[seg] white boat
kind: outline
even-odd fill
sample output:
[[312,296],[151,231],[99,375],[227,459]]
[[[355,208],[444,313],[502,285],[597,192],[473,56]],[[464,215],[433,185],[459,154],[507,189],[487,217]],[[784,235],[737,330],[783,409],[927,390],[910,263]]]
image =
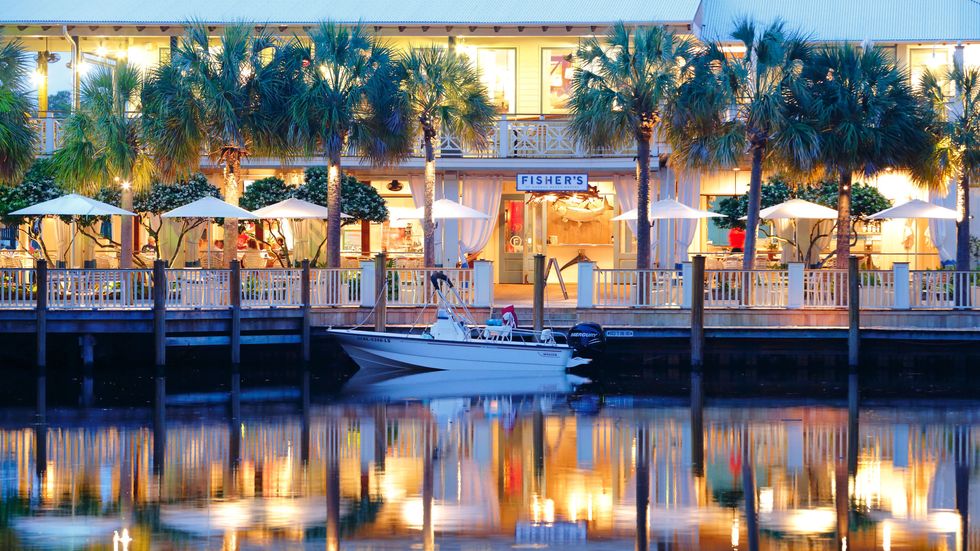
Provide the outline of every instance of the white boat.
[[367,370],[380,370],[425,369],[484,372],[564,372],[567,368],[588,363],[589,359],[574,357],[574,350],[566,343],[556,342],[564,336],[546,329],[538,333],[520,330],[505,320],[500,326],[483,326],[475,324],[467,313],[461,313],[444,295],[441,285],[445,283],[455,296],[457,304],[463,304],[452,284],[444,274],[438,272],[431,277],[441,304],[435,322],[420,334],[369,331],[357,329],[331,329],[327,332],[336,337],[346,352],[360,368]]

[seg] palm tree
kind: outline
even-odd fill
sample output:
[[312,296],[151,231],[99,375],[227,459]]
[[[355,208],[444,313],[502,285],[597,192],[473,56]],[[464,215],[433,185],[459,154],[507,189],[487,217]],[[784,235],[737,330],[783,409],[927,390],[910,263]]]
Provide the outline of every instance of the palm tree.
[[349,148],[371,160],[375,164],[387,164],[406,156],[408,149],[408,136],[403,106],[399,101],[391,50],[378,39],[370,35],[359,25],[349,27],[327,22],[310,31],[306,41],[294,41],[291,57],[294,80],[298,89],[293,93],[289,110],[293,123],[291,138],[309,153],[325,155],[328,171],[327,202],[328,213],[327,226],[327,266],[340,267],[340,253],[342,154]]
[[[140,120],[132,114],[139,102],[143,79],[140,69],[121,61],[116,67],[99,67],[82,83],[80,109],[69,118],[65,126],[63,144],[53,156],[54,167],[58,178],[71,187],[80,187],[90,192],[105,187],[118,185],[121,189],[121,207],[126,210],[133,209],[133,189],[142,190],[151,183],[154,167],[145,143]],[[120,248],[120,268],[131,268],[133,259],[133,217],[122,217]]]
[[17,39],[4,43],[0,33],[0,92],[0,182],[14,183],[24,174],[34,160],[37,135],[31,123],[30,113],[32,109],[27,90],[28,61],[22,44]]
[[424,177],[425,188],[423,229],[424,245],[424,266],[435,266],[435,229],[432,210],[434,201],[436,173],[435,154],[435,143],[440,133],[457,138],[464,146],[480,149],[486,147],[493,132],[497,117],[496,109],[490,100],[477,72],[468,58],[450,49],[431,47],[413,49],[401,59],[399,81],[411,114],[421,130],[425,160]]
[[[288,86],[280,44],[265,31],[244,23],[226,26],[219,35],[217,45],[212,45],[207,26],[192,22],[171,55],[169,62],[160,66],[148,77],[143,94],[143,121],[152,153],[162,177],[168,180],[197,169],[202,153],[223,168],[223,192],[226,202],[237,205],[243,186],[241,162],[251,154],[286,158],[288,151],[286,138],[288,119],[286,106]],[[235,258],[238,233],[238,219],[224,219],[225,244],[223,261],[226,266]]]
[[[934,142],[925,161],[913,175],[917,181],[928,186],[942,186],[951,179],[955,178],[957,182],[957,203],[960,215],[957,225],[956,267],[959,272],[971,270],[970,251],[970,216],[969,191],[971,179],[980,176],[980,69],[974,67],[965,69],[959,61],[942,76],[927,70],[922,77],[920,89],[927,106],[928,126]],[[946,82],[954,85],[955,95],[951,98],[945,97]]]
[[911,168],[929,144],[929,138],[924,128],[926,122],[922,108],[911,88],[908,74],[896,66],[882,49],[845,44],[826,49],[815,55],[804,71],[804,76],[811,84],[811,96],[819,130],[821,134],[820,161],[829,173],[839,178],[839,191],[835,262],[836,268],[846,268],[852,240],[851,200],[852,178],[855,173],[871,176],[888,168]]
[[754,264],[761,203],[762,172],[764,168],[799,169],[807,171],[819,155],[819,137],[813,125],[809,123],[800,96],[806,92],[801,76],[803,66],[812,55],[804,36],[787,29],[779,19],[760,30],[752,20],[744,19],[736,23],[731,36],[745,48],[745,56],[731,55],[720,42],[711,43],[697,53],[691,64],[692,76],[681,84],[677,97],[668,110],[667,136],[673,147],[672,162],[682,167],[706,169],[737,166],[747,153],[751,159],[751,171],[742,269],[751,270]]
[[592,36],[581,43],[576,54],[578,64],[574,72],[572,93],[568,103],[571,116],[570,127],[577,140],[592,149],[636,145],[637,210],[637,269],[650,269],[649,172],[652,140],[666,106],[674,97],[683,78],[684,68],[693,53],[692,43],[676,36],[664,27],[639,27],[632,31],[624,23],[617,23],[602,37]]

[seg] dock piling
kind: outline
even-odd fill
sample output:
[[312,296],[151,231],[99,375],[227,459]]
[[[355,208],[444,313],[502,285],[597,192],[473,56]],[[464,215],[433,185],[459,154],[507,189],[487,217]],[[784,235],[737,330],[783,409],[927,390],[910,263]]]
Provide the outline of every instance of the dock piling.
[[387,257],[386,253],[382,252],[376,255],[375,260],[375,290],[378,294],[375,306],[374,326],[374,330],[378,332],[384,332],[386,329],[387,297],[392,290],[388,289],[386,285],[387,277]]
[[545,280],[545,257],[542,253],[534,255],[533,282],[533,329],[536,333],[540,333],[543,329],[544,312]]
[[302,261],[301,299],[303,311],[301,334],[301,353],[303,364],[308,364],[311,360],[311,351],[310,332],[311,322],[310,318],[311,308],[311,276],[310,263],[307,258]]
[[36,268],[36,338],[36,363],[39,368],[46,366],[46,348],[47,326],[46,320],[47,308],[47,261],[42,259],[37,261]]
[[86,334],[78,338],[81,347],[82,369],[82,390],[81,403],[82,407],[92,407],[94,400],[93,380],[94,370],[94,347],[96,342],[95,337],[91,334]]
[[237,260],[232,260],[230,264],[229,291],[229,301],[231,313],[230,335],[231,355],[231,361],[233,365],[238,365],[240,361],[241,337],[241,263]]
[[156,260],[153,265],[153,319],[155,363],[157,370],[157,376],[159,377],[166,363],[166,298],[167,292],[166,271],[166,263],[162,260]]
[[850,256],[848,260],[848,271],[847,275],[848,287],[848,364],[851,369],[856,369],[859,364],[860,348],[860,283],[858,267],[858,257],[854,256]]
[[705,257],[697,254],[693,259],[691,271],[692,276],[691,311],[691,367],[699,370],[703,366],[705,337],[704,336],[704,293],[702,289],[705,275]]

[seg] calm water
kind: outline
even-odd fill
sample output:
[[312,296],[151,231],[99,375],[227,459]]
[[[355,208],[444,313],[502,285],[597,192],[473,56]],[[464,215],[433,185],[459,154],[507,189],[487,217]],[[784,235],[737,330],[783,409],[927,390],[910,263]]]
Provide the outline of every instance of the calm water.
[[[181,397],[172,392],[170,408],[52,409],[46,426],[34,427],[28,409],[6,411],[0,435],[0,548],[7,549],[625,549],[801,549],[950,550],[980,548],[980,531],[967,521],[967,511],[980,511],[980,403],[971,401],[863,401],[859,409],[849,407],[848,391],[857,392],[857,379],[850,380],[834,400],[704,399],[704,408],[693,407],[699,396],[600,396],[592,384],[575,390],[576,378],[548,377],[519,382],[509,379],[464,379],[432,373],[387,380],[356,375],[337,395],[318,396],[306,407],[299,387],[270,403],[242,403],[240,418],[231,421],[226,405],[173,405]],[[124,531],[132,541],[112,541]]]

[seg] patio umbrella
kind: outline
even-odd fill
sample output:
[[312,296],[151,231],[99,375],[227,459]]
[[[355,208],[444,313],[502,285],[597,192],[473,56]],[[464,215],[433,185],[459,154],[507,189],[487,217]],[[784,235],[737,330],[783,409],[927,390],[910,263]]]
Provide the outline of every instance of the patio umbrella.
[[[800,199],[793,199],[761,210],[759,214],[760,218],[769,220],[786,219],[835,219],[839,216],[837,211],[828,207],[804,200]],[[745,219],[748,217],[743,217],[739,219]]]
[[[312,220],[316,219],[325,220],[328,215],[328,208],[296,198],[290,198],[274,204],[253,211],[254,215],[261,219],[280,219],[303,220]],[[350,216],[342,213],[341,218],[353,218]],[[288,261],[288,249],[286,260]]]
[[[433,220],[440,220],[463,219],[486,219],[490,217],[487,214],[454,201],[447,199],[438,199],[433,204]],[[424,219],[424,207],[419,207],[404,214],[398,215],[397,219]]]
[[109,216],[113,215],[126,216],[136,216],[134,213],[94,199],[77,194],[73,193],[26,207],[10,213],[11,215],[26,216],[72,216],[72,224],[71,255],[74,259],[74,235],[77,224],[77,217],[82,216]]
[[955,210],[940,206],[924,201],[918,199],[914,199],[907,202],[881,211],[871,215],[867,218],[874,220],[882,219],[905,218],[938,219],[944,219],[955,220],[959,218],[959,213]]
[[[801,199],[792,199],[784,202],[761,210],[759,214],[760,219],[773,220],[793,220],[794,245],[802,259],[808,261],[813,245],[816,241],[812,239],[812,233],[816,226],[810,229],[811,239],[806,254],[802,252],[799,236],[799,220],[832,220],[838,218],[838,212],[831,208]],[[744,220],[748,217],[741,217],[740,220]]]
[[[487,219],[488,215],[480,211],[448,199],[440,199],[433,202],[433,220]],[[424,219],[424,206],[417,208],[393,218],[399,220]],[[459,245],[458,243],[457,255],[459,259]],[[445,242],[444,234],[441,241]],[[443,227],[441,231],[445,231]]]
[[[649,210],[650,214],[649,219],[654,220],[691,219],[700,219],[718,217],[725,217],[725,215],[709,211],[696,209],[679,202],[674,199],[668,198],[650,204]],[[614,221],[638,220],[638,209],[633,209],[611,219]]]
[[210,260],[212,243],[211,234],[211,226],[214,218],[230,218],[256,220],[258,217],[246,210],[214,197],[209,196],[197,200],[162,214],[162,218],[195,218],[208,219],[208,256]]

